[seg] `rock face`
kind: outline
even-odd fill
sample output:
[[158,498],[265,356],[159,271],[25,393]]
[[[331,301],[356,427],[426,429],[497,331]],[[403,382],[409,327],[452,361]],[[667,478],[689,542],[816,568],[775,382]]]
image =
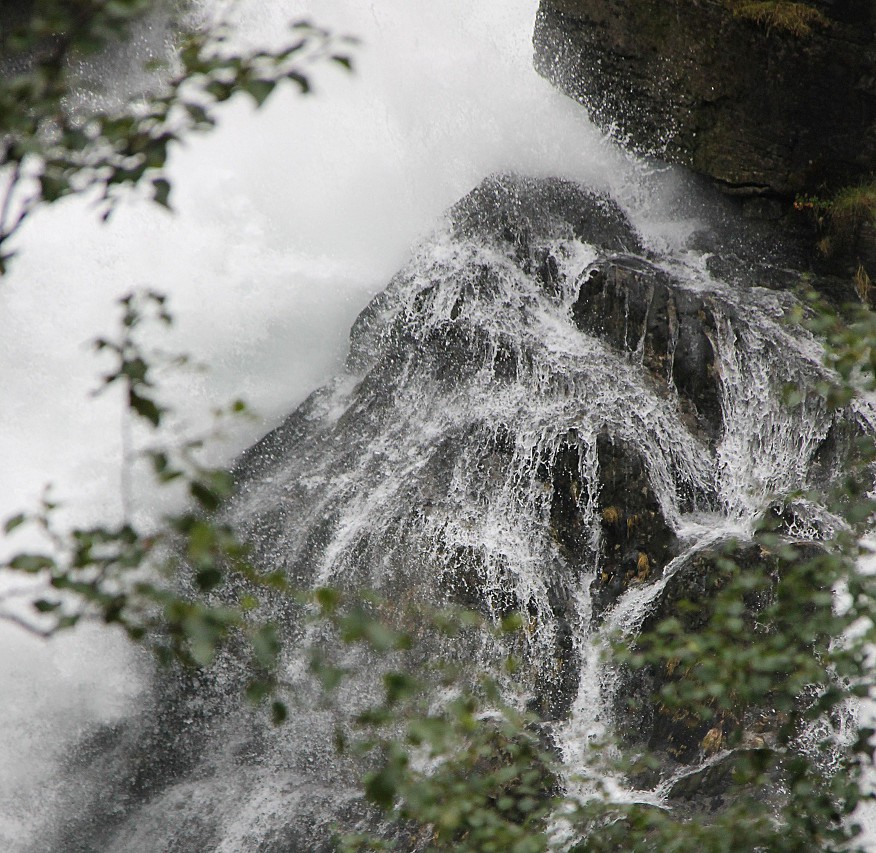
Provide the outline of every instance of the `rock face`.
[[585,105],[594,121],[636,149],[687,166],[714,179],[729,193],[761,198],[759,213],[769,215],[769,197],[792,197],[799,192],[821,192],[870,175],[876,167],[876,2],[872,0],[818,0],[814,4],[828,21],[802,36],[735,17],[721,0],[541,0],[534,37],[536,66],[540,73]]
[[[355,322],[347,370],[242,456],[235,468],[237,491],[224,512],[252,545],[254,563],[266,571],[282,571],[297,588],[375,589],[385,602],[383,616],[414,634],[426,657],[463,662],[477,674],[496,670],[512,651],[523,660],[508,688],[511,700],[537,713],[565,755],[575,755],[577,733],[609,719],[631,744],[664,751],[660,769],[639,787],[656,785],[680,769],[698,771],[703,731],[655,712],[646,701],[663,676],[650,670],[626,679],[621,693],[600,692],[601,644],[618,627],[630,629],[671,612],[683,598],[706,599],[713,590],[710,558],[700,546],[760,513],[772,496],[828,479],[854,431],[814,393],[792,409],[784,401],[785,386],[813,387],[824,375],[810,338],[781,319],[793,302],[789,294],[759,288],[727,287],[699,271],[646,252],[618,205],[568,181],[503,175],[487,179],[449,211],[446,220]],[[69,761],[63,818],[33,852],[257,850],[268,853],[329,850],[332,827],[378,826],[359,788],[363,764],[333,748],[335,732],[380,691],[379,662],[353,658],[336,713],[324,709],[307,664],[311,630],[303,605],[279,594],[268,602],[282,629],[291,695],[298,703],[285,726],[277,729],[236,699],[247,673],[232,653],[200,681],[164,679],[142,718],[84,742]],[[485,631],[469,638],[439,638],[411,614],[416,603],[465,605],[496,622],[515,610],[525,624],[514,638]],[[716,769],[689,778],[677,800],[727,787]],[[804,533],[812,524],[810,507],[801,506],[787,524]],[[567,766],[570,779],[590,769],[591,752]],[[638,713],[627,711],[628,697],[642,697]]]
[[606,337],[620,350],[640,354],[644,366],[658,383],[679,396],[679,401],[687,417],[700,429],[715,437],[719,434],[721,425],[720,399],[713,346],[714,321],[707,301],[700,295],[675,286],[668,275],[652,265],[635,258],[618,257],[591,267],[572,308],[573,318],[582,330]]
[[[664,684],[685,680],[683,672],[650,665],[641,669],[624,671],[614,692],[615,716],[618,734],[634,743],[639,743],[670,761],[694,764],[704,738],[716,722],[666,706],[655,700]],[[727,570],[721,567],[720,558],[730,555],[742,572],[756,570],[771,579],[774,587],[779,581],[781,563],[775,556],[753,543],[747,543],[723,554],[721,548],[706,548],[683,558],[655,597],[639,631],[653,632],[663,620],[672,617],[679,619],[684,628],[694,634],[704,629],[711,619],[715,595],[728,580]],[[729,711],[720,715],[724,737],[732,735],[735,730],[761,722],[765,709],[747,708],[735,716]],[[755,620],[750,614],[757,609],[755,601],[745,601],[745,619]]]

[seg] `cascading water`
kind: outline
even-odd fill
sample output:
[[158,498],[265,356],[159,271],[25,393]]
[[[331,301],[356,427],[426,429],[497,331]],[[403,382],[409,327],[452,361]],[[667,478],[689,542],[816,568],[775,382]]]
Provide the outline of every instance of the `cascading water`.
[[[283,374],[310,349],[275,343],[290,327],[262,333],[284,309],[294,314],[302,293],[277,295],[294,272],[311,282],[344,281],[356,306],[319,290],[332,305],[311,307],[333,334],[402,260],[409,243],[486,173],[502,170],[459,202],[355,322],[346,369],[236,462],[239,490],[226,513],[252,541],[260,564],[285,570],[300,586],[370,587],[401,599],[464,603],[497,618],[514,609],[526,613],[526,677],[508,689],[547,720],[567,771],[567,790],[586,796],[593,767],[588,749],[612,724],[612,689],[599,655],[613,629],[635,632],[676,571],[722,538],[749,535],[752,522],[778,495],[831,481],[843,431],[866,427],[867,413],[830,413],[814,393],[792,408],[783,401],[785,385],[811,389],[823,375],[818,348],[808,335],[783,323],[794,298],[759,286],[750,264],[732,284],[709,272],[709,255],[696,248],[708,205],[673,172],[656,173],[608,148],[573,107],[529,70],[528,44],[535,4],[448,4],[361,10],[339,2],[317,10],[319,19],[383,43],[394,70],[363,49],[361,84],[336,113],[337,148],[323,153],[325,126],[303,106],[303,136],[294,137],[280,103],[253,133],[249,115],[197,150],[186,163],[203,173],[244,139],[252,143],[245,163],[220,167],[216,192],[180,182],[180,226],[150,217],[145,228],[126,211],[111,235],[156,272],[152,245],[174,244],[186,260],[181,274],[170,254],[156,263],[158,276],[182,287],[181,333],[206,341],[206,358],[224,370],[264,373],[263,385],[252,383],[256,406],[274,415],[327,375],[337,343],[315,371],[290,380]],[[300,663],[306,633],[293,616],[286,627],[288,678],[297,690],[299,712],[279,731],[233,699],[238,677],[232,661],[211,676],[141,690],[125,707],[87,709],[53,749],[61,768],[53,783],[38,775],[51,815],[42,828],[16,803],[4,830],[10,850],[216,851],[327,849],[331,822],[353,826],[369,817],[354,784],[357,768],[332,750],[333,715],[308,707],[312,689]],[[15,317],[15,299],[38,300],[39,263],[60,266],[74,228],[51,218],[26,239],[20,268],[3,296]],[[833,522],[825,512],[802,502],[781,509],[793,534],[816,539]],[[277,190],[277,166],[260,170],[260,148],[273,133],[299,167]],[[442,38],[458,44],[463,30],[474,31],[503,64],[462,52],[449,64]],[[241,13],[255,31],[299,10],[276,5]],[[114,293],[113,273],[131,261],[113,247],[100,290]],[[231,228],[204,213],[219,199],[235,212]],[[199,329],[240,328],[230,350]],[[370,690],[361,676],[348,687],[351,706]],[[622,792],[618,795],[657,800],[664,789]],[[206,305],[202,293],[228,290],[229,300]],[[497,650],[485,640],[479,660],[489,666]],[[241,301],[252,308],[241,328],[234,325]],[[216,381],[222,389],[243,381],[233,373]],[[86,230],[93,254],[106,240]],[[17,420],[35,419],[23,404]],[[256,437],[242,434],[237,451]]]
[[[568,773],[567,788],[585,795],[594,769],[586,746],[611,723],[612,688],[603,677],[599,655],[610,629],[634,630],[677,570],[709,545],[748,526],[779,489],[824,476],[829,433],[838,421],[814,396],[790,412],[781,401],[785,384],[811,385],[823,375],[809,338],[777,322],[791,301],[781,294],[753,289],[738,291],[646,252],[615,203],[566,181],[505,176],[488,180],[463,200],[354,325],[347,371],[312,397],[284,424],[244,454],[237,464],[238,492],[227,510],[266,568],[282,568],[298,585],[372,588],[394,601],[464,602],[498,618],[515,609],[527,614],[526,673],[512,691],[550,723]],[[193,684],[160,689],[144,715],[106,730],[73,754],[81,790],[62,794],[63,809],[41,849],[323,850],[333,823],[356,827],[367,815],[345,760],[331,754],[332,715],[317,708],[300,649],[305,640],[298,612],[287,621],[288,673],[297,701],[292,725],[276,730],[231,699],[237,676],[232,663]],[[685,361],[704,339],[713,346],[712,395],[720,403],[715,424],[707,421],[709,394],[688,395],[685,377],[699,366]],[[366,671],[351,680],[347,705],[354,708],[370,690]],[[491,666],[497,651],[488,642],[475,652],[482,666]],[[758,420],[729,422],[745,406],[757,406]],[[764,365],[781,348],[784,365],[767,373]],[[625,796],[659,799],[659,789]],[[693,304],[702,329],[688,324]],[[639,572],[630,573],[630,549]]]

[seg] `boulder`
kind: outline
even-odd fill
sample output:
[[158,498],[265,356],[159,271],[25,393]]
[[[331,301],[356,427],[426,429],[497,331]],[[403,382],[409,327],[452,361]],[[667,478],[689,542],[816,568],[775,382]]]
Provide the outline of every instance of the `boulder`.
[[664,517],[650,481],[646,465],[634,450],[603,432],[596,441],[599,464],[599,505],[601,525],[599,570],[591,584],[594,621],[598,621],[623,591],[631,585],[652,581],[661,576],[664,567],[677,552],[677,537]]
[[876,167],[876,2],[872,0],[816,0],[813,4],[826,22],[801,35],[735,16],[724,0],[541,0],[534,36],[536,70],[586,107],[593,121],[639,151],[681,164],[714,179],[726,192],[757,200],[758,216],[777,214],[782,206],[770,206],[768,199],[789,199],[800,193],[822,193],[870,175]]

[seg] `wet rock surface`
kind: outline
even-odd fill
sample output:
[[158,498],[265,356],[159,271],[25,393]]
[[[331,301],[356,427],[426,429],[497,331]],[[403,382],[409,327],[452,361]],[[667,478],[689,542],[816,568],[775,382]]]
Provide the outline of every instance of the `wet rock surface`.
[[591,268],[582,282],[578,298],[572,308],[574,320],[582,329],[604,337],[619,349],[639,356],[644,366],[659,384],[678,393],[685,404],[685,413],[691,420],[693,428],[701,430],[714,438],[720,436],[721,424],[720,398],[713,347],[710,337],[714,330],[714,323],[707,300],[700,294],[685,290],[672,282],[669,275],[654,266],[633,257],[615,257]]
[[597,447],[600,475],[599,504],[600,530],[600,551],[597,571],[590,588],[594,617],[597,622],[607,608],[614,604],[621,594],[632,585],[653,582],[661,576],[664,567],[677,552],[677,536],[665,519],[649,479],[647,469],[638,455],[623,443],[614,441],[608,434],[601,434],[598,439]]
[[515,246],[515,257],[529,271],[536,269],[541,280],[548,286],[555,275],[545,275],[546,254],[539,258],[541,265],[530,256],[532,243],[546,240],[577,238],[608,252],[641,250],[640,240],[627,218],[617,204],[605,195],[593,192],[571,181],[555,178],[535,178],[513,175],[495,175],[487,178],[449,210],[453,234],[459,239],[488,237]]
[[[776,731],[788,718],[768,705],[759,707],[739,702],[714,707],[714,715],[707,719],[660,700],[661,691],[669,685],[681,685],[691,675],[673,657],[663,665],[649,664],[640,669],[618,668],[612,692],[614,715],[619,735],[633,752],[644,750],[651,758],[650,763],[631,772],[630,779],[638,787],[648,789],[664,785],[666,802],[681,814],[717,812],[745,796],[781,798],[780,786],[765,785],[756,791],[735,783],[734,769],[738,766],[770,766],[770,748],[775,745]],[[759,611],[777,594],[782,581],[782,567],[790,557],[752,542],[728,542],[695,552],[683,559],[660,589],[637,633],[651,635],[664,619],[674,618],[693,636],[710,624],[714,614],[714,598],[728,582],[732,572],[754,572],[768,580],[743,598],[740,617],[748,623],[752,632],[771,630],[757,619]],[[798,561],[810,560],[823,552],[816,542],[794,544]]]
[[[511,651],[521,657],[512,699],[560,727],[577,714],[610,714],[625,737],[663,752],[663,769],[696,763],[705,731],[655,711],[651,697],[665,673],[630,675],[604,708],[579,703],[591,637],[629,597],[663,585],[647,618],[653,622],[686,598],[708,599],[719,579],[712,555],[694,556],[670,577],[666,569],[681,553],[684,518],[698,512],[752,513],[767,496],[814,478],[829,480],[849,437],[814,398],[792,410],[782,402],[785,384],[813,385],[822,375],[804,340],[781,322],[791,297],[765,290],[722,287],[646,255],[619,206],[568,181],[501,176],[488,179],[450,210],[444,228],[421,248],[354,324],[347,370],[242,456],[233,469],[238,488],[224,515],[251,543],[257,568],[283,571],[298,588],[374,589],[389,623],[410,631],[428,656],[457,661],[474,675],[498,669]],[[333,731],[380,689],[379,661],[358,658],[338,712],[325,710],[308,674],[303,607],[277,595],[264,605],[281,626],[296,705],[285,728],[275,729],[237,699],[246,676],[233,653],[209,674],[211,689],[160,677],[151,713],[162,729],[135,719],[128,729],[82,745],[68,766],[80,785],[67,813],[77,814],[34,850],[146,851],[149,847],[192,853],[220,843],[270,853],[321,849],[335,822],[347,828],[378,825],[356,786],[364,765],[334,752]],[[496,622],[516,611],[524,621],[520,636],[441,640],[415,614],[422,605],[463,605]]]
[[[681,764],[695,762],[703,751],[703,740],[715,726],[715,720],[704,720],[663,706],[658,698],[661,688],[672,680],[684,679],[684,672],[673,668],[650,665],[638,670],[624,672],[614,696],[616,718],[619,732],[632,743],[641,743],[654,752],[666,755],[670,761]],[[721,560],[729,556],[718,549],[706,549],[691,556],[673,574],[662,588],[640,628],[641,633],[651,632],[667,617],[678,617],[686,631],[695,632],[708,625],[713,611],[711,601],[728,580],[727,570],[721,568]],[[757,565],[778,580],[778,561],[752,542],[734,551],[732,557],[740,567]],[[730,735],[730,728],[742,722],[728,717],[720,722],[722,738]]]
[[[687,166],[714,179],[728,192],[748,197],[791,197],[800,192],[822,192],[867,177],[876,167],[876,8],[872,0],[821,0],[814,4],[829,23],[803,36],[735,17],[724,3],[713,0],[541,0],[534,37],[536,66],[541,73],[585,106],[593,120],[636,149]],[[770,203],[764,200],[752,215],[770,219]]]

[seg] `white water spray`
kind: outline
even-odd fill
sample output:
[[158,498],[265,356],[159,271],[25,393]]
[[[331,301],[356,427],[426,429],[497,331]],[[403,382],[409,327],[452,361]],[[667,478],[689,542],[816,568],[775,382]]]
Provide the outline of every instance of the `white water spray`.
[[[110,517],[119,507],[119,400],[90,400],[98,372],[87,342],[112,328],[114,298],[138,286],[169,292],[176,319],[173,343],[213,369],[173,384],[168,393],[194,427],[202,426],[216,402],[245,396],[265,420],[235,434],[219,453],[230,460],[340,367],[352,318],[410,256],[414,242],[434,228],[442,212],[489,173],[500,171],[567,177],[616,196],[650,247],[668,252],[698,226],[666,216],[660,200],[673,179],[619,153],[587,123],[583,111],[532,72],[530,43],[536,0],[333,2],[242,3],[234,11],[250,40],[275,39],[289,18],[303,17],[362,38],[354,77],[317,68],[315,98],[306,100],[281,92],[259,113],[240,102],[230,104],[216,133],[174,153],[175,216],[130,203],[102,228],[83,202],[69,201],[36,215],[20,239],[20,259],[0,289],[2,317],[0,447],[5,467],[0,516],[30,504],[49,480],[76,523]],[[715,488],[737,523],[761,508],[772,492],[795,482],[794,429],[765,418],[760,433],[746,431],[746,419],[765,399],[727,394],[721,403],[741,427],[721,444],[719,469],[700,445],[678,428],[670,402],[639,387],[636,366],[569,326],[572,289],[550,304],[499,257],[461,257],[437,244],[413,251],[415,275],[397,290],[399,311],[411,305],[437,268],[459,267],[461,281],[472,260],[497,267],[511,299],[530,312],[524,324],[511,312],[486,312],[475,318],[493,345],[509,338],[536,355],[530,383],[488,398],[485,421],[512,418],[529,426],[516,434],[511,474],[494,493],[461,461],[450,478],[453,495],[484,488],[486,502],[428,520],[428,534],[445,548],[479,547],[486,555],[482,579],[489,595],[509,592],[547,613],[547,588],[536,570],[553,553],[532,531],[549,513],[549,494],[535,482],[533,458],[554,459],[567,429],[577,429],[582,482],[594,479],[596,424],[611,420],[652,460],[660,506],[680,533],[695,522],[680,509],[671,471],[697,489]],[[39,648],[4,630],[1,683],[15,685],[0,752],[7,771],[2,778],[0,838],[11,851],[24,846],[40,815],[14,791],[33,791],[49,774],[64,745],[128,710],[137,699],[137,671],[125,650],[104,636],[80,638],[82,654],[71,654],[64,642]],[[417,434],[401,424],[362,460],[360,474],[383,474],[374,490],[312,471],[303,486],[340,508],[332,543],[322,555],[317,581],[330,582],[344,567],[351,543],[386,522],[430,441],[466,420],[467,410],[417,410]],[[225,828],[221,849],[239,849],[247,837],[246,815],[263,815],[271,806],[269,777],[251,783],[249,804]],[[594,680],[585,679],[565,737],[571,764],[575,738],[596,726]],[[759,376],[771,353],[741,366],[726,327],[715,332],[723,370]],[[594,258],[587,246],[556,247],[571,288]],[[434,292],[425,327],[447,320],[458,294],[444,288]],[[827,422],[803,411],[809,444],[823,437]],[[645,606],[632,591],[615,612],[637,619]],[[351,390],[350,382],[327,402],[327,419],[340,414]],[[551,643],[551,622],[543,618],[534,630],[534,643]],[[767,453],[769,472],[745,468],[755,451]],[[721,292],[720,284],[693,276],[687,285]],[[142,512],[158,512],[161,496],[146,493]],[[777,401],[774,377],[754,383]],[[90,685],[87,698],[66,688],[70,683]],[[584,582],[576,605],[583,615],[588,601]],[[409,388],[412,404],[423,405],[422,389]],[[596,531],[594,495],[585,518]],[[585,656],[585,672],[596,673],[597,658]],[[678,263],[696,271],[700,260],[684,257]],[[223,794],[231,807],[237,792],[230,786]],[[149,843],[148,822],[135,843]],[[251,498],[269,505],[272,494]]]

